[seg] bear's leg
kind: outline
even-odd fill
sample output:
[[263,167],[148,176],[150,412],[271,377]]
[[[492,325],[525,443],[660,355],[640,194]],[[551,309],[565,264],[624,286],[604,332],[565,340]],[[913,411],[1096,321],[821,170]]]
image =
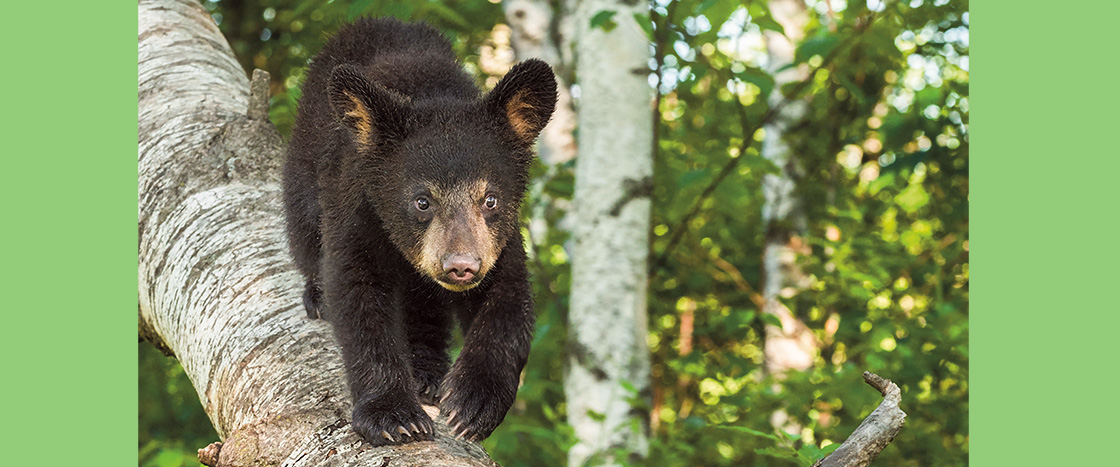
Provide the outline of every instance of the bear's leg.
[[525,266],[525,255],[520,238],[511,238],[491,273],[495,275],[480,293],[471,293],[471,309],[460,314],[460,321],[464,327],[464,343],[462,351],[441,385],[440,409],[455,436],[475,440],[486,438],[501,422],[515,398],[521,372],[527,360],[535,321],[530,287]]
[[436,285],[428,281],[410,286],[407,290],[417,292],[405,294],[403,314],[410,352],[413,377],[417,386],[416,392],[423,404],[435,405],[440,384],[447,373],[450,365],[447,350],[451,332],[451,309],[458,304]]
[[322,269],[324,314],[331,323],[340,346],[350,385],[353,403],[352,427],[368,442],[376,446],[432,439],[435,432],[432,420],[421,408],[411,369],[407,337],[396,292],[400,274],[373,255],[380,249],[369,243],[375,241],[365,230],[355,231],[343,229],[336,233],[324,226],[324,256]]
[[287,230],[289,246],[296,264],[306,280],[303,300],[308,317],[314,319],[321,318],[321,287],[318,279],[321,256],[320,210],[317,198],[317,191],[307,178],[286,174],[285,179],[284,201],[287,217]]

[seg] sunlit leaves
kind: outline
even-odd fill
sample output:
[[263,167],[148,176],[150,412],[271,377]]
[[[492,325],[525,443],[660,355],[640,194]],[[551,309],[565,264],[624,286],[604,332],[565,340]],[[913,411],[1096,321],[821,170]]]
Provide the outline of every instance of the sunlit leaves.
[[760,96],[769,96],[774,87],[775,82],[773,77],[768,73],[756,67],[744,65],[740,71],[734,73],[735,77],[749,83],[753,84],[758,87]]

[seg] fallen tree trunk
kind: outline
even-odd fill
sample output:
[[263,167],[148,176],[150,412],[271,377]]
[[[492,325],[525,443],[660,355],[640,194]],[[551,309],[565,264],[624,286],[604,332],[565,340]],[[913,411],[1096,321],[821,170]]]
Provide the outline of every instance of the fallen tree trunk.
[[813,467],[862,467],[870,464],[887,445],[893,440],[904,424],[906,414],[900,408],[901,392],[896,384],[875,374],[865,371],[862,376],[866,382],[883,394],[884,400],[880,404],[838,448],[829,455],[813,464]]
[[[338,348],[325,321],[307,319],[301,304],[301,280],[290,259],[286,244],[279,175],[284,143],[267,119],[267,74],[254,73],[254,95],[250,97],[249,82],[209,14],[197,2],[185,0],[139,1],[139,333],[179,359],[223,442],[200,451],[200,459],[217,466],[256,466],[260,465],[495,466],[478,444],[449,438],[442,419],[437,420],[438,437],[435,441],[376,448],[362,442],[349,426],[351,401]],[[424,407],[435,417],[436,407]]]

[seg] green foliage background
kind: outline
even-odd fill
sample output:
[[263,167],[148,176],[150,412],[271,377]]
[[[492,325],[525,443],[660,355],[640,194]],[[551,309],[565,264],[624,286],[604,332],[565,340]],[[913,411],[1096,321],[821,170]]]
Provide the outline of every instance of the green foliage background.
[[[655,173],[649,339],[652,354],[655,427],[647,465],[806,465],[844,439],[882,398],[859,377],[865,369],[892,379],[901,387],[908,423],[879,458],[878,465],[959,465],[968,463],[968,120],[968,2],[929,1],[808,2],[810,21],[796,55],[812,71],[808,82],[781,90],[807,103],[807,111],[786,136],[797,159],[797,192],[808,224],[798,240],[805,246],[799,260],[811,285],[784,301],[825,345],[813,368],[778,381],[762,373],[763,319],[752,297],[761,285],[763,231],[761,179],[777,169],[758,155],[762,132],[754,131],[770,109],[764,97],[775,84],[761,63],[743,60],[733,44],[736,36],[762,30],[780,30],[763,1],[658,0],[651,4],[651,43],[657,53],[660,99]],[[272,120],[285,136],[291,129],[305,62],[344,20],[367,14],[426,21],[445,31],[469,70],[486,83],[478,52],[504,18],[499,5],[483,0],[202,2],[211,10],[245,69],[262,68],[272,72]],[[504,466],[563,465],[574,436],[564,421],[563,369],[569,268],[564,232],[554,228],[543,238],[531,238],[539,325],[517,404],[484,447]],[[192,388],[174,361],[140,343],[140,465],[197,465],[193,451],[217,439]],[[572,166],[538,168],[525,212],[541,213],[552,226],[565,216],[559,200],[572,197]],[[786,435],[771,428],[770,414],[783,408],[803,429]],[[691,332],[681,325],[685,314],[694,317]]]

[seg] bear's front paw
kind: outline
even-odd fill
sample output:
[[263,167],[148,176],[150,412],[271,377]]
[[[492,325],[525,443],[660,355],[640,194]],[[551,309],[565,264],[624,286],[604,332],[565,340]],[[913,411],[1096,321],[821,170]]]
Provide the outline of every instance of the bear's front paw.
[[376,446],[405,443],[433,439],[435,431],[433,421],[422,409],[415,399],[402,394],[396,397],[387,395],[356,404],[353,413],[353,429],[372,445]]
[[516,392],[516,379],[510,384],[484,374],[472,374],[453,371],[444,383],[439,405],[441,415],[446,417],[446,422],[452,435],[458,439],[466,439],[478,442],[488,437],[501,422],[513,402]]

